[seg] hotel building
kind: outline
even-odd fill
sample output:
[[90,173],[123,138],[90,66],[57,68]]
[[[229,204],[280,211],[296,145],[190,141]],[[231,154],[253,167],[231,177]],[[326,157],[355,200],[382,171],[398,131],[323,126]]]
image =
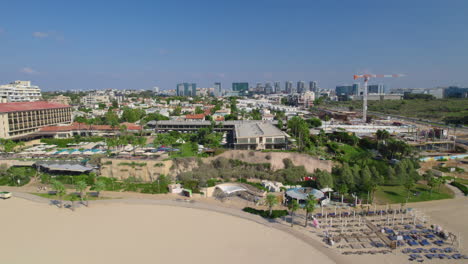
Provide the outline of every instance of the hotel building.
[[42,127],[63,124],[70,124],[72,120],[72,110],[71,106],[61,104],[42,101],[38,101],[34,102],[22,102],[0,103],[0,138],[9,139],[17,139],[33,135],[36,132]]

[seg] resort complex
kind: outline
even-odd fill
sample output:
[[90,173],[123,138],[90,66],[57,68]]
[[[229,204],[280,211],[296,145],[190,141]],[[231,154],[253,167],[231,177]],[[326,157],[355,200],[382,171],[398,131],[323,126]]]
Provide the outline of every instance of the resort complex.
[[0,264],[108,264],[173,263],[180,264],[311,264],[397,264],[406,263],[457,264],[468,263],[468,56],[468,1],[306,1],[178,1],[4,1],[0,31],[0,211],[1,215]]

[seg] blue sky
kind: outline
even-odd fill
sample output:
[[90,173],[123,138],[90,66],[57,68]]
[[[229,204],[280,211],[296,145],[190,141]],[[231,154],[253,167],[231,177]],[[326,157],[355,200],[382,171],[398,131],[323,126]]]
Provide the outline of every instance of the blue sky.
[[247,81],[251,83],[270,81],[281,81],[316,80],[322,88],[332,88],[339,84],[353,83],[352,75],[356,73],[384,74],[403,73],[408,77],[380,81],[392,87],[430,87],[452,85],[468,86],[468,1],[464,0],[405,0],[379,1],[319,0],[211,1],[207,0],[135,1],[30,1],[2,0],[0,4],[2,15],[0,22],[0,84],[19,79],[31,80],[44,90],[113,88],[146,89],[156,86],[173,90],[179,81],[197,82],[199,87],[209,87],[216,81],[222,82],[224,88],[230,87],[232,81]]

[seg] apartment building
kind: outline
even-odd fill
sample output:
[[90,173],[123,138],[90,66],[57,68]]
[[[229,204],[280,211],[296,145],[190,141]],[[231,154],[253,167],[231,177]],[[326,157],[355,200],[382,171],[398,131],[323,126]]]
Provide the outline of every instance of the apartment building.
[[41,89],[37,86],[32,86],[30,81],[20,81],[18,80],[5,85],[0,85],[0,103],[17,102],[28,102],[37,101],[41,99]]
[[96,105],[100,103],[104,103],[105,104],[110,103],[110,97],[107,95],[89,94],[81,98],[81,104],[87,106],[91,107]]
[[61,104],[42,101],[38,101],[34,102],[22,102],[0,103],[0,138],[11,139],[16,139],[28,136],[31,136],[42,127],[61,124],[70,124],[72,120],[72,110],[71,106]]
[[56,103],[66,105],[70,105],[71,103],[71,98],[67,96],[59,95],[54,97],[53,97],[48,100],[48,102]]

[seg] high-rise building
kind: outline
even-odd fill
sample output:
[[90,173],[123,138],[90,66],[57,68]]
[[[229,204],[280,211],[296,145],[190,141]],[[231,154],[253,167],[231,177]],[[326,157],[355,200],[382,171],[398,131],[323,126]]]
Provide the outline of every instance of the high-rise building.
[[197,90],[196,83],[192,83],[190,84],[191,86],[191,96],[197,96]]
[[286,93],[290,94],[293,93],[294,93],[293,86],[292,82],[290,81],[286,81],[285,84],[285,89]]
[[218,97],[222,95],[222,87],[220,82],[215,82],[214,85],[214,91],[213,93],[215,97]]
[[352,95],[361,95],[362,93],[360,85],[360,83],[355,83],[352,85],[352,89],[351,91]]
[[265,90],[265,94],[272,94],[273,92],[273,88],[271,83],[269,82],[268,81],[265,85],[265,89],[263,90]]
[[176,95],[179,96],[184,96],[184,85],[182,83],[178,83],[180,84],[177,84],[176,89]]
[[296,89],[297,93],[302,93],[306,91],[305,88],[305,82],[303,81],[299,81],[298,80]]
[[274,93],[280,93],[281,91],[281,89],[280,82],[276,81],[275,83],[274,81]]
[[337,96],[348,96],[357,95],[358,93],[358,86],[354,85],[344,85],[340,86],[336,86],[336,87],[335,91]]
[[310,81],[309,84],[309,91],[311,91],[315,93],[319,92],[318,91],[317,82],[315,81]]
[[236,83],[232,83],[232,90],[239,93],[239,95],[247,95],[249,90],[249,86],[248,82],[234,82]]
[[160,88],[157,86],[153,87],[153,89],[154,93],[158,94],[160,92]]
[[41,99],[41,89],[37,86],[32,86],[30,81],[15,81],[5,85],[0,85],[0,103],[15,102],[30,102],[37,101]]
[[386,87],[382,84],[371,84],[373,85],[368,85],[368,93],[371,94],[384,94],[386,93],[385,88]]
[[196,83],[178,83],[176,89],[176,95],[179,96],[196,96]]

